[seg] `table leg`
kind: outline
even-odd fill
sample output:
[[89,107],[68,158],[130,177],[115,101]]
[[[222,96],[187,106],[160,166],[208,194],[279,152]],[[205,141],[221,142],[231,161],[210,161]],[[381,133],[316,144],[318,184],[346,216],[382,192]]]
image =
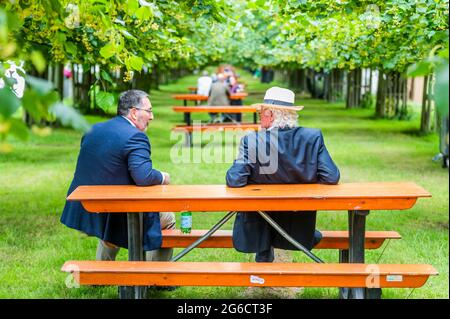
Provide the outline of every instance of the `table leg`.
[[[128,241],[128,261],[144,261],[143,240],[143,213],[127,213]],[[146,297],[146,287],[138,286],[126,286],[119,288],[119,297],[122,299],[141,299]]]
[[[339,252],[339,263],[348,263],[349,261],[349,250],[347,249],[340,249]],[[339,299],[349,299],[349,289],[351,288],[339,288]]]
[[[364,263],[365,255],[364,247],[365,241],[365,229],[366,217],[369,213],[369,211],[357,211],[353,210],[348,212],[349,230],[349,263]],[[361,288],[351,288],[349,292],[350,293],[349,298],[352,299],[365,299],[365,288]]]
[[193,249],[209,238],[209,237],[221,227],[237,212],[234,211],[230,212],[224,217],[206,233],[197,240],[171,259],[171,261],[177,261],[192,250]]
[[[184,121],[186,125],[190,125],[190,114],[189,112],[185,112],[183,113],[184,117]],[[187,100],[183,100],[183,103],[184,107],[187,107]]]
[[187,126],[190,126],[191,124],[191,114],[192,113],[188,112],[183,113],[185,114],[185,122]]
[[267,214],[261,211],[258,211],[259,214],[281,235],[293,245],[298,249],[304,253],[310,258],[314,261],[318,263],[324,263],[320,258],[315,255],[301,244],[293,238],[286,232]]
[[[192,132],[187,132],[185,135],[185,144],[187,147],[191,147],[193,146],[192,137]],[[190,126],[191,124],[191,113],[189,112],[185,112],[184,115],[184,121],[187,126]],[[187,102],[188,101],[184,100],[184,106],[187,106]]]
[[187,131],[186,130],[185,137],[184,146],[187,147],[192,147],[193,145],[193,139],[192,134],[194,133]]

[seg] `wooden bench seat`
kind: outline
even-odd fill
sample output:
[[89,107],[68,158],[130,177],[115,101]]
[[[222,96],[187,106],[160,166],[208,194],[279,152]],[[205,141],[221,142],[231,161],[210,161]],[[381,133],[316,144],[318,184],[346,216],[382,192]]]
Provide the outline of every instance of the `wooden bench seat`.
[[[187,247],[197,240],[207,232],[207,230],[192,230],[190,234],[183,233],[179,230],[163,230],[162,233],[163,236],[162,247],[167,248],[180,248]],[[322,240],[314,249],[333,249],[348,250],[348,231],[321,231],[323,236]],[[198,248],[233,248],[232,237],[232,230],[217,230],[214,234],[199,245]],[[400,233],[393,231],[366,231],[365,238],[365,249],[376,249],[380,247],[386,239],[401,239]]]
[[67,261],[62,268],[62,271],[72,273],[75,281],[82,285],[150,286],[256,286],[289,287],[364,287],[371,284],[378,283],[377,287],[372,286],[368,288],[415,288],[423,286],[430,276],[439,274],[431,265],[387,264],[370,265],[366,264],[326,264],[304,263],[250,263],[228,262],[147,262],[117,261]]
[[211,124],[196,126],[181,125],[177,125],[173,130],[175,131],[179,131],[192,132],[196,130],[202,131],[213,130],[217,131],[230,130],[253,130],[255,131],[260,129],[260,124],[248,123],[240,123],[236,124],[232,123],[227,124],[223,123],[219,123],[215,124]]

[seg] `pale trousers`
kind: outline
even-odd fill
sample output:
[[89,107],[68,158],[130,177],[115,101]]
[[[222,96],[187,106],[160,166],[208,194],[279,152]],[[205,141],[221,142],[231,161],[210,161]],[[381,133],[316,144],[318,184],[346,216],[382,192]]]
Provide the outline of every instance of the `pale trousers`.
[[[121,248],[106,242],[102,240],[99,240],[96,253],[96,260],[105,261],[114,261],[120,249]],[[145,260],[150,261],[168,261],[172,258],[173,254],[173,248],[161,248],[159,249],[145,252]],[[175,229],[176,223],[175,214],[172,212],[165,212],[159,213],[160,219],[161,229]]]

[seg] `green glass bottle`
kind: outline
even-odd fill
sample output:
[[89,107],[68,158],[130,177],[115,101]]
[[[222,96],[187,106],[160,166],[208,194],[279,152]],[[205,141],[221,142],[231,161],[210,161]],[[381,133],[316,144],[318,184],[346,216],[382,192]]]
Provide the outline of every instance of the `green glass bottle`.
[[192,228],[192,216],[191,212],[182,212],[181,215],[181,232],[184,233],[190,233]]

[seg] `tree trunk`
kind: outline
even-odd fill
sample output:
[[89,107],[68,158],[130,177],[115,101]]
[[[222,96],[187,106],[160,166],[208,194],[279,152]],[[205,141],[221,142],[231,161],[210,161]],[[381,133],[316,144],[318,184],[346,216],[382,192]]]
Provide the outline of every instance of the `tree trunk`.
[[408,116],[407,101],[408,101],[407,90],[407,79],[406,75],[402,75],[402,80],[401,105],[401,116],[405,118],[405,120]]
[[336,102],[342,98],[343,92],[342,70],[338,69],[334,69],[330,71],[330,72],[327,83],[328,83],[328,91],[327,98],[326,96],[328,102]]
[[132,88],[135,89],[141,90],[145,92],[149,92],[150,86],[150,75],[147,70],[143,70],[140,72],[135,72],[133,77],[132,84]]
[[64,96],[64,76],[63,71],[64,69],[62,64],[56,64],[54,68],[54,83],[57,90],[60,96],[60,100],[63,100]]
[[79,92],[78,98],[79,106],[83,113],[89,113],[91,106],[91,102],[89,94],[89,90],[91,85],[92,80],[91,71],[91,67],[88,65],[84,65],[82,66],[83,68],[82,79],[81,83],[78,83],[78,94]]
[[356,70],[356,78],[355,89],[356,89],[354,93],[355,95],[355,107],[359,107],[358,108],[361,106],[361,102],[362,76],[362,70],[363,69],[359,68],[357,69]]
[[297,82],[295,76],[296,78],[296,72],[292,70],[288,69],[290,70],[287,70],[288,75],[288,79],[287,83],[289,87],[295,89],[296,87]]
[[378,81],[378,85],[376,103],[376,117],[383,118],[385,117],[385,112],[386,92],[386,80],[385,78],[386,74],[381,70],[379,70]]
[[392,96],[393,100],[393,106],[394,116],[398,116],[400,112],[399,109],[400,81],[399,77],[399,73],[395,72],[393,75],[392,81],[393,83],[393,92]]
[[[51,71],[50,66],[46,66],[48,67],[41,73],[40,73],[32,66],[30,70],[28,72],[29,75],[34,77],[46,80],[49,80],[49,76],[51,75]],[[25,124],[29,127],[36,124],[41,124],[39,125],[45,124],[44,119],[42,119],[38,121],[33,118],[29,112],[25,111],[23,116],[23,120]]]
[[394,107],[392,98],[393,94],[394,86],[394,76],[391,71],[390,73],[386,73],[386,79],[385,86],[386,90],[385,101],[385,117],[392,117]]
[[347,76],[347,85],[346,104],[346,108],[353,108],[354,106],[354,95],[355,83],[354,76],[355,78],[354,71],[353,69],[352,71],[348,71]]
[[370,107],[372,104],[372,89],[371,91],[372,85],[372,69],[368,69],[364,70],[364,84],[362,87],[363,91],[361,99],[361,104],[360,102],[361,107],[366,108]]
[[324,79],[323,94],[323,98],[328,101],[331,101],[332,90],[331,85],[332,80],[331,79],[332,75],[331,74],[332,71],[328,71],[330,72],[324,74]]
[[[151,87],[156,90],[159,90],[159,72],[157,64],[156,66],[155,64],[152,70],[151,77],[152,75],[152,85]],[[180,69],[177,69],[177,73],[179,79],[180,76]]]
[[347,75],[347,91],[346,108],[355,108],[360,107],[361,103],[361,89],[362,71],[360,68],[356,68],[356,69],[349,71]]
[[72,93],[73,103],[75,107],[78,95],[76,83],[78,79],[78,73],[76,73],[75,63],[71,63],[72,82]]
[[425,76],[424,79],[423,95],[422,100],[422,104],[421,121],[420,132],[425,134],[430,133],[432,128],[431,123],[431,109],[432,103],[430,96],[430,89],[432,85],[432,75],[430,76]]
[[402,119],[406,118],[408,116],[407,111],[407,87],[406,78],[397,71],[393,71],[383,74],[380,70],[376,106],[376,115],[379,117],[386,117],[390,118],[395,117]]
[[93,104],[92,103],[91,97],[89,95],[89,91],[93,82],[93,80],[91,70],[91,65],[87,66],[87,70],[84,71],[85,80],[83,81],[84,93],[86,97],[86,101],[88,101],[87,106],[87,113],[89,113]]
[[301,94],[305,94],[307,90],[306,78],[306,74],[305,69],[298,69],[299,77],[299,90]]
[[411,80],[410,85],[411,89],[409,91],[408,96],[410,100],[413,100],[414,99],[414,95],[415,91],[414,93],[415,84],[414,86],[415,82],[415,77],[412,77]]
[[315,75],[316,75],[314,70],[311,70],[312,78],[312,90],[311,92],[312,98],[316,98],[317,96],[316,78]]

